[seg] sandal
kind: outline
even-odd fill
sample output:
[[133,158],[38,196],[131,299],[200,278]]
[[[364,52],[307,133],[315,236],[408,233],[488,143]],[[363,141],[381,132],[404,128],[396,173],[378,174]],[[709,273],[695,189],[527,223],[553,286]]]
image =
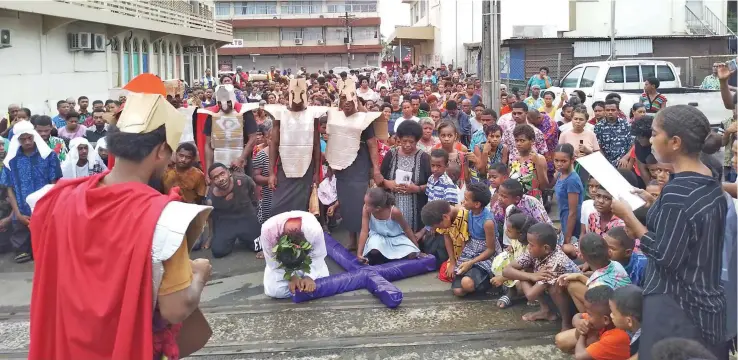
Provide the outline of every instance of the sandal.
[[15,262],[21,264],[19,263],[24,263],[32,260],[32,258],[31,254],[27,253],[22,253],[18,255],[14,258],[14,260]]
[[500,309],[504,309],[509,307],[512,305],[512,301],[509,296],[505,295],[502,295],[497,301],[497,305]]

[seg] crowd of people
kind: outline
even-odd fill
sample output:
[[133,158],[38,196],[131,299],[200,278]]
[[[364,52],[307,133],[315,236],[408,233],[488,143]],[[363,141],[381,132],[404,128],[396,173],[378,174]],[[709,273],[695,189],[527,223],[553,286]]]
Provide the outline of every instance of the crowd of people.
[[[581,359],[726,359],[736,336],[736,150],[736,112],[723,123],[723,133],[713,132],[703,113],[690,106],[668,106],[657,79],[646,79],[640,102],[623,111],[616,93],[587,107],[581,93],[554,95],[546,67],[532,77],[523,90],[502,88],[499,108],[481,97],[481,81],[460,71],[420,65],[365,72],[300,71],[293,76],[272,68],[263,79],[237,72],[216,79],[209,73],[185,94],[168,94],[153,82],[128,84],[129,94],[116,100],[90,102],[86,97],[59,101],[54,119],[11,105],[0,130],[5,137],[1,183],[7,191],[0,234],[4,251],[15,250],[17,262],[37,261],[33,297],[53,298],[32,304],[31,359],[63,358],[88,352],[65,345],[33,325],[66,310],[49,294],[93,275],[80,270],[63,282],[52,274],[62,267],[83,264],[89,271],[102,269],[94,260],[70,255],[69,250],[86,256],[100,225],[111,237],[153,239],[141,277],[154,276],[154,287],[142,285],[151,295],[137,309],[154,320],[152,334],[139,335],[140,345],[125,350],[131,359],[150,350],[173,358],[172,337],[188,326],[176,327],[193,313],[211,269],[206,259],[189,261],[188,249],[210,249],[215,258],[227,256],[239,245],[266,259],[264,286],[267,296],[286,299],[297,292],[314,292],[317,279],[329,276],[323,234],[342,228],[350,234],[348,247],[361,263],[375,264],[434,255],[440,281],[448,282],[454,296],[482,293],[496,296],[499,309],[522,305],[538,308],[522,316],[523,321],[561,321],[556,347]],[[647,204],[637,210],[612,194],[576,160],[599,151]],[[138,226],[132,235],[102,224],[125,211],[121,206],[142,208],[130,221]],[[727,107],[735,108],[735,97],[726,86],[730,71],[721,63],[716,70]],[[143,256],[133,244],[117,245],[122,258]],[[122,273],[136,265],[124,264],[111,282],[130,287]],[[114,310],[115,316],[139,318],[126,308]],[[122,300],[104,295],[105,307],[111,309]],[[118,351],[112,338],[101,351]],[[559,226],[548,215],[556,203]],[[62,220],[63,216],[79,218],[75,225]],[[714,156],[725,145],[725,158]]]

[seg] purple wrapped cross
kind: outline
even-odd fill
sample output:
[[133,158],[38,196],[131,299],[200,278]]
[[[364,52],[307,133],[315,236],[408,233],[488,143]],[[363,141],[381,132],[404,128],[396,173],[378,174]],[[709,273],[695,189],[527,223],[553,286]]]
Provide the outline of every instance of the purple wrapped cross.
[[402,291],[390,282],[393,281],[435,271],[435,258],[431,255],[421,258],[409,260],[399,260],[373,266],[361,264],[354,254],[350,253],[346,248],[328,234],[325,234],[325,243],[328,256],[347,271],[316,280],[316,290],[312,293],[297,292],[292,296],[293,302],[297,303],[339,294],[364,288],[380,299],[383,304],[390,308],[395,308],[401,304],[403,296]]

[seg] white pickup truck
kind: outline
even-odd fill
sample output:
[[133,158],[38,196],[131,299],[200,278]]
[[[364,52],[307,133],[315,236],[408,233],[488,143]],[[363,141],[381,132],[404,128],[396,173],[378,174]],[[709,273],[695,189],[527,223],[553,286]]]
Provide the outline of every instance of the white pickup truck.
[[576,90],[582,90],[587,96],[586,104],[591,113],[591,106],[594,101],[604,100],[608,93],[618,93],[621,98],[620,109],[627,114],[634,103],[638,102],[643,90],[644,81],[655,76],[661,82],[658,91],[667,97],[667,107],[680,104],[685,104],[697,107],[706,115],[712,127],[719,127],[722,121],[733,114],[724,108],[719,90],[705,90],[697,88],[686,88],[681,86],[678,69],[671,62],[654,60],[617,60],[585,63],[575,66],[559,81],[553,83],[559,87],[548,88],[559,96],[562,90],[569,94]]

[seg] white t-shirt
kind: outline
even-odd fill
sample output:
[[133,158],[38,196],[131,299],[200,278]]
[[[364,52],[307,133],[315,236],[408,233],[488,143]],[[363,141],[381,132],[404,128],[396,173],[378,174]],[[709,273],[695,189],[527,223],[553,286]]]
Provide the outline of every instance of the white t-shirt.
[[387,80],[383,82],[382,81],[378,81],[375,86],[375,90],[378,91],[383,87],[387,89],[387,90],[391,90],[392,88],[391,83],[388,81],[390,80]]
[[[569,122],[564,124],[559,127],[560,133],[563,133],[568,131],[572,129],[573,125]],[[586,123],[585,128],[585,130],[588,130],[593,131],[595,126],[589,123]]]
[[400,124],[404,121],[408,120],[412,120],[416,122],[419,122],[419,118],[418,118],[414,116],[409,119],[405,119],[404,117],[401,117],[396,120],[394,128],[394,132],[396,132]]
[[[597,211],[596,210],[594,204],[594,200],[590,199],[589,200],[585,200],[582,204],[582,208],[580,222],[582,225],[586,227],[588,223],[589,215]],[[575,234],[576,237],[580,234]]]

